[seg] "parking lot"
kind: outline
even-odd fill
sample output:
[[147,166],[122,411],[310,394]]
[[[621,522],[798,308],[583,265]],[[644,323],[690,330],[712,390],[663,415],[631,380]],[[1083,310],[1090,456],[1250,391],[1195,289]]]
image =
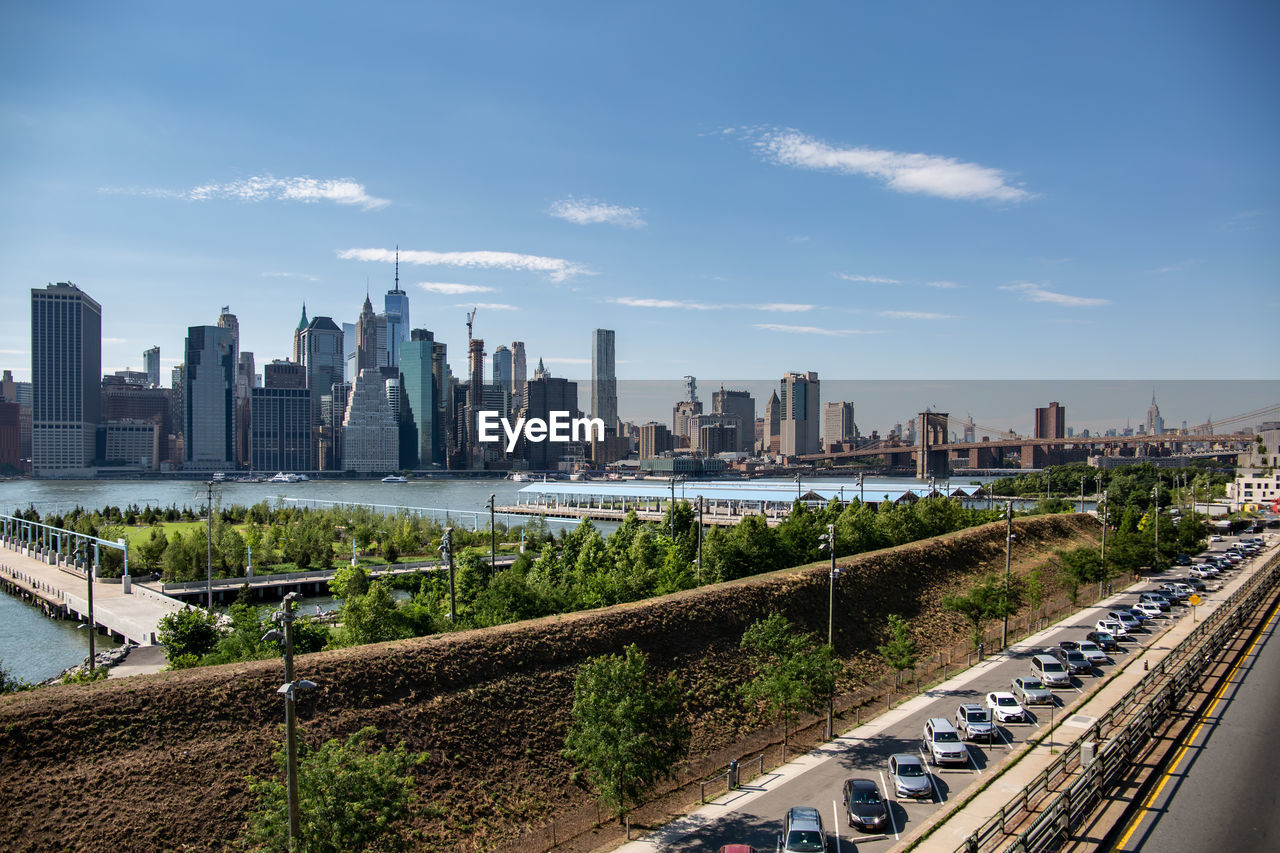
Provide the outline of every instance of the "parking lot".
[[[1063,720],[1086,691],[1140,649],[1159,643],[1166,629],[1177,620],[1192,618],[1192,605],[1179,603],[1119,641],[1119,649],[1087,674],[1071,675],[1068,684],[1052,689],[1053,704],[1026,707],[1025,722],[998,722],[990,743],[965,742],[969,759],[963,766],[932,766],[922,740],[926,720],[940,717],[954,722],[958,706],[966,702],[986,707],[988,692],[1009,690],[1013,678],[1032,675],[1031,658],[1065,640],[1081,641],[1108,612],[1137,604],[1142,593],[1156,590],[1171,579],[1188,578],[1189,568],[1174,566],[1154,580],[1136,584],[987,660],[816,750],[721,797],[699,811],[620,849],[629,853],[653,850],[693,851],[718,850],[723,844],[748,844],[761,851],[775,851],[782,828],[782,817],[792,805],[818,807],[825,826],[827,850],[887,851],[946,804],[987,774],[1010,752],[1045,727]],[[849,828],[842,803],[842,783],[851,777],[873,780],[887,801],[890,820],[884,831],[873,833]],[[903,753],[918,755],[929,775],[928,796],[915,799],[897,796],[887,767],[890,756]],[[1216,578],[1206,579],[1202,597],[1217,599],[1224,583],[1234,587],[1242,569],[1249,572],[1255,561],[1247,559]],[[1210,552],[1224,552],[1235,540],[1231,537],[1210,544]],[[1087,727],[1093,720],[1069,718],[1064,725]]]

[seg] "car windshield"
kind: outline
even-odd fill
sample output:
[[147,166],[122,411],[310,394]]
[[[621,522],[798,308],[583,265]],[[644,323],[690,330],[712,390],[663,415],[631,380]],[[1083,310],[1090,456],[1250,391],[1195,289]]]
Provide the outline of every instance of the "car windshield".
[[1080,645],[1080,649],[1085,652],[1090,651],[1097,651],[1098,649],[1095,643],[1091,642],[1082,642]]
[[877,791],[871,790],[855,790],[850,799],[851,803],[872,805],[879,804],[881,799]]
[[1060,663],[1056,661],[1044,662],[1043,667],[1044,671],[1049,672],[1062,672],[1062,667]]
[[823,839],[821,833],[814,831],[793,830],[789,835],[786,846],[786,851],[796,851],[796,853],[823,853]]
[[985,712],[977,711],[969,711],[966,717],[968,722],[986,722],[987,718],[987,714]]
[[903,777],[919,777],[924,775],[923,769],[919,764],[913,763],[903,763],[898,765],[897,774]]
[[958,742],[958,736],[956,732],[952,731],[939,731],[934,734],[934,742],[947,743],[951,743]]
[[1083,655],[1080,651],[1076,650],[1071,650],[1067,652],[1067,658],[1074,661],[1077,660],[1083,660]]
[[1037,680],[1028,679],[1023,682],[1023,688],[1026,690],[1040,690],[1044,689],[1042,683]]
[[997,704],[1002,707],[1011,707],[1016,705],[1016,701],[1013,697],[1007,696],[997,696],[996,699]]

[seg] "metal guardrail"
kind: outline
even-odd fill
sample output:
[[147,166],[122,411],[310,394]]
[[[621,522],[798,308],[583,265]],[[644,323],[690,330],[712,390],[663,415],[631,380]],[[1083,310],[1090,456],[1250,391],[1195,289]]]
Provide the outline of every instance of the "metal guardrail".
[[757,764],[757,773],[746,778],[752,779],[763,775],[764,752],[762,752],[754,757],[732,762],[725,771],[700,782],[700,799],[702,803],[706,804],[706,791],[708,786],[712,785],[722,779],[726,780],[726,792],[737,789],[741,785],[742,773],[742,768],[751,764]]
[[1247,617],[1280,581],[1280,561],[1273,558],[1270,566],[1252,578],[1209,615],[1114,706],[982,826],[956,848],[956,853],[977,853],[981,850],[1001,848],[995,841],[1007,835],[1007,825],[1026,816],[1060,780],[1075,775],[1079,778],[1061,791],[1036,815],[1031,824],[1003,849],[1022,853],[1052,850],[1085,819],[1098,800],[1118,784],[1123,773],[1160,724],[1197,685],[1204,670],[1230,642]]

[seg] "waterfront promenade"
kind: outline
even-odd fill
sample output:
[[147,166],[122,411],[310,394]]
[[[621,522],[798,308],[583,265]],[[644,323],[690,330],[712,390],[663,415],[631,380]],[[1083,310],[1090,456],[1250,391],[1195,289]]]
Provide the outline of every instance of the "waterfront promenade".
[[[23,549],[4,544],[0,549],[0,579],[33,598],[48,614],[58,617],[85,620],[88,612],[87,581],[82,571],[69,567],[51,565],[38,557],[26,554]],[[93,586],[94,620],[99,630],[121,640],[144,646],[154,644],[159,619],[186,606],[182,602],[134,582],[128,595],[117,578],[114,583],[102,580],[95,581]]]

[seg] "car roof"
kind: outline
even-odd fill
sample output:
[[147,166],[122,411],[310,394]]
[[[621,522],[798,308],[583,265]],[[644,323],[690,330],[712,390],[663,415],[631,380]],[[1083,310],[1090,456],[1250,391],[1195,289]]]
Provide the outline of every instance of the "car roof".
[[929,718],[927,722],[932,725],[935,729],[949,729],[954,728],[948,719],[940,717],[936,717],[934,718]]
[[962,703],[959,707],[959,709],[968,711],[969,710],[977,710],[982,711],[986,710],[976,703]]
[[912,763],[919,764],[921,763],[919,756],[909,753],[899,753],[891,756],[889,759],[900,765]]
[[879,790],[875,782],[866,778],[852,778],[845,781],[845,785],[854,790]]
[[1033,659],[1039,660],[1043,663],[1058,663],[1057,659],[1049,654],[1042,653],[1035,655]]
[[1005,697],[1014,698],[1012,693],[1008,691],[991,691],[987,696]]

